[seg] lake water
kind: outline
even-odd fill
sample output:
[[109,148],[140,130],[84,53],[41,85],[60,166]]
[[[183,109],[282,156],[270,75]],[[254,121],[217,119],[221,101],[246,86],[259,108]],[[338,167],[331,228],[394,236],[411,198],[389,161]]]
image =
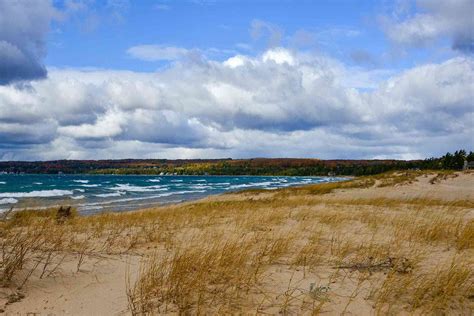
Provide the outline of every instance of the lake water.
[[10,208],[43,207],[57,205],[75,205],[82,214],[89,214],[104,211],[123,211],[169,203],[174,203],[201,198],[209,195],[252,188],[271,189],[309,184],[339,181],[345,179],[337,177],[306,177],[246,176],[163,176],[107,175],[18,175],[0,174],[0,212]]

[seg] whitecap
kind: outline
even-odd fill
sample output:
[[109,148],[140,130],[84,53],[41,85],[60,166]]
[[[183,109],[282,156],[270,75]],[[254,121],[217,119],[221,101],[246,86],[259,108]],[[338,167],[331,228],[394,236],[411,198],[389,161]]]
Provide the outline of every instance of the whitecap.
[[74,189],[74,191],[77,191],[83,193],[86,191],[83,189]]
[[254,187],[257,185],[253,184],[239,184],[237,185],[232,185],[228,188],[232,189],[236,189],[245,188]]
[[112,193],[98,194],[94,196],[99,197],[106,198],[109,197],[117,197],[121,196],[125,194],[124,192],[114,192],[116,193]]
[[80,195],[76,196],[71,196],[71,199],[78,200],[79,199],[83,199],[86,197],[83,195]]
[[14,204],[18,202],[18,200],[14,198],[2,198],[4,199],[0,199],[0,204]]
[[33,182],[33,184],[37,185],[41,185],[44,183],[40,182]]
[[95,202],[82,204],[78,205],[81,209],[89,209],[98,205],[105,205],[123,202],[127,202],[143,200],[156,199],[162,197],[166,197],[176,195],[180,195],[190,193],[202,193],[207,192],[204,190],[199,190],[195,191],[179,191],[162,193],[154,195],[152,195],[141,197],[128,198],[118,199],[101,202]]
[[146,181],[150,182],[161,182],[161,180],[159,179],[150,179]]
[[195,193],[203,193],[207,191],[205,190],[194,190],[192,191],[181,191],[171,192],[170,196],[171,195],[178,195],[182,194]]
[[97,184],[82,184],[78,186],[85,187],[98,187],[101,185]]
[[264,182],[251,182],[250,185],[259,186],[266,186],[274,184],[274,182],[266,181]]
[[42,190],[27,192],[12,192],[0,193],[0,198],[22,198],[27,197],[25,198],[36,197],[51,197],[68,195],[72,195],[74,191],[66,190],[61,190],[56,189],[52,190]]
[[149,192],[162,191],[166,191],[169,189],[162,185],[144,186],[137,186],[131,185],[127,183],[128,184],[117,184],[116,187],[108,188],[111,190],[115,190],[133,192]]
[[86,184],[89,183],[89,180],[72,180],[73,182]]
[[196,189],[211,189],[215,187],[205,184],[195,184],[193,185],[189,185],[189,188]]
[[4,181],[0,181],[0,184],[6,184],[6,182]]

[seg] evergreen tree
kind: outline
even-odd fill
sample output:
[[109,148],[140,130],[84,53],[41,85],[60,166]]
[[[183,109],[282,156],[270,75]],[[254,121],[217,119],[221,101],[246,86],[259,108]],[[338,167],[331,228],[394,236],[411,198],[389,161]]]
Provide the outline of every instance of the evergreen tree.
[[461,150],[455,152],[453,158],[453,169],[462,169],[466,158],[466,151],[461,149]]
[[474,152],[470,151],[466,158],[467,161],[469,162],[474,161]]
[[443,169],[452,169],[453,167],[453,155],[451,153],[447,152],[445,156],[442,157],[442,165]]

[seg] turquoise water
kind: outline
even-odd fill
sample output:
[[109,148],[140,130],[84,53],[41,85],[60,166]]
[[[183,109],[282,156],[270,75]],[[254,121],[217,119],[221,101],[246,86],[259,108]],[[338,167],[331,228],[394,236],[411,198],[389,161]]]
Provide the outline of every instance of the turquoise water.
[[60,205],[74,205],[82,214],[89,214],[104,211],[123,211],[169,203],[174,203],[201,198],[210,195],[252,188],[271,189],[317,183],[340,181],[344,178],[330,177],[321,177],[227,176],[145,176],[123,175],[34,175],[26,174],[22,175],[0,174],[0,212],[12,207],[17,208]]

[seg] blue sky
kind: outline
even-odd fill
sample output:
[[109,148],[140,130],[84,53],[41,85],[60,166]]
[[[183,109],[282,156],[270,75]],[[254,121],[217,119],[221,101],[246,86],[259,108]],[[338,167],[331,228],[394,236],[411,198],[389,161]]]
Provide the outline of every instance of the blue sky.
[[57,0],[0,0],[0,159],[126,158],[286,157],[353,158],[422,158],[462,148],[473,149],[473,81],[474,23],[470,12],[474,11],[474,0],[326,1],[263,1]]
[[[133,58],[126,53],[128,48],[138,45],[149,44],[180,47],[205,51],[211,49],[207,54],[217,60],[223,60],[237,53],[255,54],[273,46],[281,45],[295,49],[315,51],[334,57],[348,64],[369,67],[387,67],[398,68],[409,67],[421,62],[437,60],[452,54],[441,49],[433,51],[428,50],[412,49],[398,52],[392,47],[378,23],[379,17],[393,10],[395,3],[376,1],[222,1],[196,2],[190,1],[164,1],[149,0],[136,2],[118,1],[117,8],[113,9],[108,1],[98,1],[79,11],[76,16],[64,21],[52,22],[53,31],[47,36],[48,52],[45,62],[48,66],[65,67],[95,67],[144,71],[153,71],[162,66],[162,62],[149,63]],[[253,33],[253,25],[260,22],[269,25],[272,30],[263,28],[259,37]],[[277,43],[270,43],[271,32],[278,32],[279,39]],[[64,2],[58,2],[58,7],[65,6]]]
[[[340,53],[341,49],[346,50],[346,45],[363,48],[368,42],[374,50],[385,44],[381,32],[377,30],[377,42],[373,41],[359,30],[366,29],[363,14],[355,10],[355,2],[342,1],[322,2],[301,2],[297,5],[289,1],[276,2],[264,1],[229,1],[205,4],[189,2],[171,2],[141,1],[120,10],[122,18],[113,18],[107,6],[100,2],[90,9],[93,13],[88,12],[80,19],[73,19],[66,24],[56,23],[57,32],[52,32],[48,39],[50,46],[46,64],[54,66],[72,66],[81,67],[95,65],[107,68],[122,68],[147,71],[155,70],[156,65],[142,62],[133,59],[124,52],[130,47],[142,44],[157,44],[202,49],[215,48],[222,51],[221,59],[229,56],[226,50],[248,53],[240,44],[248,45],[250,50],[260,50],[267,47],[265,39],[253,39],[250,33],[252,21],[261,20],[273,24],[284,32],[282,42],[288,42],[293,34],[300,30],[311,30],[315,33],[321,33],[320,43],[307,43],[313,46],[317,44],[330,53]],[[331,38],[323,32],[337,31],[336,38]],[[374,10],[373,4],[365,2],[367,9]],[[350,36],[350,32],[357,32],[357,36]]]

